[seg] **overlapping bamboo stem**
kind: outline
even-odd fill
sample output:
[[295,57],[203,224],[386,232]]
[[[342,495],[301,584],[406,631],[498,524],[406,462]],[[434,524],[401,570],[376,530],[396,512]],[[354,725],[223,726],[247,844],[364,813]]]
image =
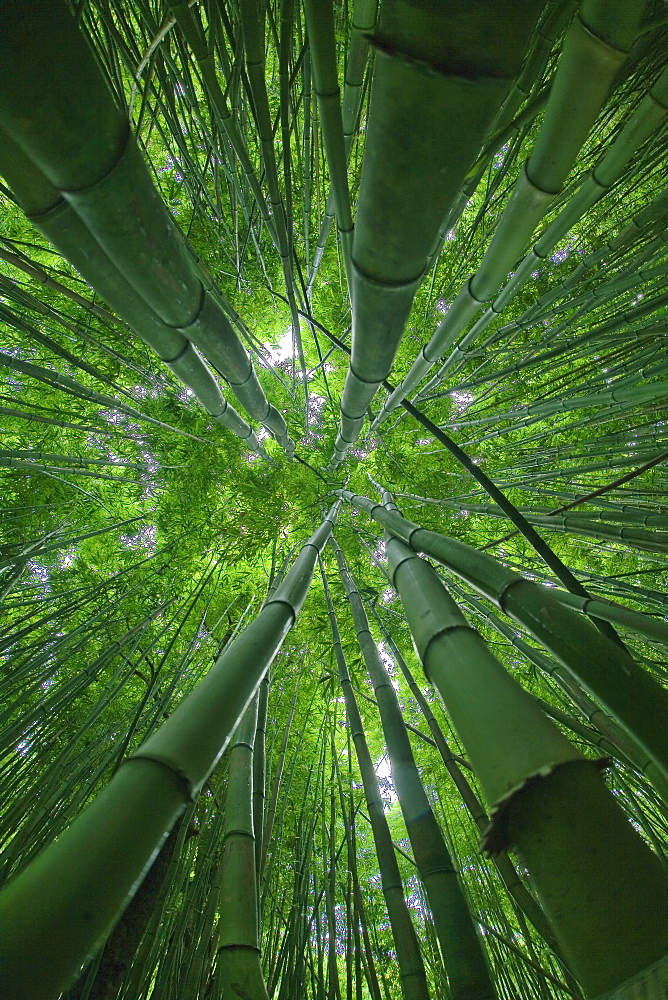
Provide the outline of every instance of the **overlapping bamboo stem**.
[[381,875],[382,887],[393,936],[401,978],[402,991],[405,998],[429,998],[429,991],[419,944],[406,902],[400,874],[376,779],[375,770],[364,733],[364,729],[355,696],[341,642],[336,615],[323,568],[323,582],[332,632],[333,645],[350,728],[360,770]]
[[[36,226],[131,328],[157,355],[183,384],[190,388],[209,413],[228,429],[246,441],[252,450],[265,454],[252,429],[223,396],[211,372],[192,343],[176,329],[163,321],[150,307],[117,267],[73,208],[66,203],[45,176],[17,145],[3,135],[0,168],[9,180],[27,215]],[[211,360],[219,365],[225,365],[225,358],[213,347]]]
[[[476,11],[476,23],[482,33],[499,41],[493,48],[470,43],[478,31],[467,33],[466,42],[453,29],[457,18],[425,7],[408,12],[400,0],[383,5],[373,42],[376,53],[362,175],[352,252],[354,281],[352,286],[353,316],[352,355],[341,402],[341,423],[330,464],[336,467],[359,436],[369,403],[390,371],[414,297],[443,220],[459,190],[466,171],[520,66],[529,34],[538,13],[537,5],[523,6],[521,15],[500,18],[498,8],[484,6]],[[438,140],[437,122],[448,119],[450,135],[447,146]],[[417,120],[414,108],[422,108]],[[401,189],[401,200],[394,196]]]
[[[586,3],[567,31],[559,64],[536,145],[528,159],[477,271],[464,285],[428,343],[421,351],[409,372],[388,400],[373,426],[377,427],[419,383],[431,368],[456,342],[469,323],[498,288],[563,184],[589,131],[607,96],[617,71],[624,61],[636,34],[644,4],[639,0],[634,4],[617,4],[604,14],[596,2]],[[452,364],[477,336],[477,332],[466,334],[447,364]]]
[[[283,271],[287,297],[291,312],[293,337],[305,383],[305,366],[292,265],[293,248],[292,231],[292,218],[287,216],[286,207],[280,188],[274,146],[274,139],[265,76],[264,37],[265,32],[264,13],[257,0],[241,0],[239,12],[245,52],[245,60],[249,84],[253,99],[253,111],[256,123],[269,194],[269,200]],[[284,180],[289,186],[289,177]],[[288,57],[286,52],[281,58]]]
[[622,726],[630,732],[664,776],[668,778],[668,741],[664,719],[668,710],[668,696],[664,689],[634,663],[629,654],[596,631],[590,623],[558,603],[547,590],[507,569],[494,559],[456,540],[422,528],[397,513],[367,499],[341,489],[338,495],[363,510],[415,550],[425,552],[494,603],[506,614],[524,626]]
[[[0,920],[3,926],[2,976],[17,998],[56,998],[89,953],[114,925],[165,837],[192,797],[197,794],[222,754],[239,719],[300,610],[309,587],[317,555],[329,536],[338,507],[334,506],[320,528],[304,546],[288,576],[265,605],[257,618],[220,657],[215,667],[161,727],[131,755],[106,788],[68,830],[7,887],[0,898]],[[39,953],[40,961],[24,961],[28,951]],[[66,936],[53,935],[53,927],[63,927]],[[45,885],[53,889],[47,904]]]
[[[455,758],[434,715],[390,633],[376,613],[376,618],[381,628],[384,638],[391,650],[393,658],[400,668],[429,725],[431,732],[444,764],[457,789],[472,819],[483,835],[489,827],[489,816]],[[493,859],[503,883],[510,897],[519,909],[528,919],[543,939],[555,953],[559,955],[559,947],[543,912],[522,881],[507,853],[498,853]]]
[[[364,79],[367,67],[369,48],[368,38],[372,34],[377,15],[377,0],[354,0],[349,43],[345,68],[343,94],[341,111],[346,163],[348,162],[357,130],[362,104]],[[307,293],[309,298],[318,273],[327,241],[336,213],[334,192],[332,187],[329,192],[312,264],[309,271]]]
[[650,89],[641,104],[631,116],[620,133],[556,218],[550,225],[522,261],[507,284],[472,328],[466,339],[468,344],[474,342],[488,325],[496,319],[527,281],[531,274],[547,258],[554,248],[579,219],[607,194],[610,188],[621,176],[635,152],[660,128],[668,110],[668,70],[664,72]]
[[[6,74],[25,69],[23,85],[0,94],[0,124],[16,143],[55,190],[56,199],[39,183],[39,202],[26,207],[32,214],[51,217],[70,206],[131,286],[161,321],[207,353],[214,351],[217,365],[250,415],[264,423],[289,452],[290,444],[283,418],[267,400],[255,374],[251,362],[215,296],[206,289],[184,241],[155,188],[124,116],[117,110],[91,54],[64,5],[43,4],[32,10],[30,26],[23,23],[18,11],[8,18]],[[61,48],[60,58],[43,64],[41,75],[27,72],[30,31],[35,25],[53,42],[45,45],[48,52]]]
[[556,683],[587,720],[601,735],[600,740],[591,734],[586,737],[591,744],[625,764],[630,766],[649,780],[664,803],[668,803],[668,783],[660,770],[629,732],[598,705],[587,693],[572,675],[565,671],[561,665],[527,642],[517,634],[516,630],[487,607],[478,599],[455,585],[453,590],[462,598],[497,631],[510,641],[523,657]]
[[335,552],[340,574],[349,602],[361,650],[377,700],[394,783],[414,855],[417,868],[428,898],[451,992],[456,998],[495,997],[484,951],[478,935],[452,859],[421,782],[396,695],[371,634],[363,603],[340,546],[332,537],[329,542]]
[[215,987],[222,996],[242,990],[244,995],[255,1000],[265,1000],[268,996],[260,963],[258,897],[257,893],[253,812],[253,754],[258,712],[258,693],[255,693],[239,722],[230,749],[226,795],[225,829],[219,876],[220,891],[218,904],[217,947],[214,977]]
[[337,223],[337,230],[345,267],[348,289],[352,289],[353,279],[351,256],[353,228],[347,173],[347,159],[337,67],[333,7],[330,2],[316,4],[313,0],[306,0],[304,7],[311,57],[311,63],[319,114],[320,124],[327,160]]
[[[633,830],[601,780],[595,765],[579,754],[489,652],[480,636],[470,627],[432,568],[394,535],[386,534],[389,564],[428,678],[437,687],[473,764],[492,809],[492,824],[485,841],[490,852],[513,844],[530,873],[554,931],[586,996],[596,996],[624,982],[662,957],[668,945],[665,929],[656,927],[652,906],[668,912],[668,876],[655,856]],[[619,934],[621,915],[634,925],[629,937]],[[609,893],[611,869],[619,873],[614,898]],[[578,859],[579,873],[566,875],[574,857]],[[388,493],[383,495],[390,510],[394,505]]]

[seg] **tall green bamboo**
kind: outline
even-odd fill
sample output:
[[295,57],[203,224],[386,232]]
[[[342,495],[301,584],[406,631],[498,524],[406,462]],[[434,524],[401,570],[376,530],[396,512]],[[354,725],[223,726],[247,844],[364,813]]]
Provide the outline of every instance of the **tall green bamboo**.
[[406,903],[403,887],[390,833],[384,813],[373,762],[369,750],[341,642],[336,615],[324,570],[321,566],[336,660],[353,742],[361,774],[381,876],[383,893],[391,926],[400,971],[402,991],[405,998],[429,998],[429,991],[419,944]]
[[513,846],[528,869],[559,942],[586,995],[595,997],[616,987],[665,956],[668,946],[668,875],[619,810],[597,772],[596,763],[586,760],[557,730],[489,652],[479,635],[470,627],[429,564],[389,533],[386,537],[389,564],[428,678],[437,688],[472,761],[491,806],[492,823],[483,843],[491,853]]
[[[290,451],[284,419],[265,397],[249,359],[219,303],[204,286],[190,254],[152,182],[126,119],[115,107],[92,56],[63,3],[33,6],[30,20],[22,19],[20,10],[8,11],[3,54],[4,87],[0,80],[0,124],[54,187],[57,199],[41,206],[39,214],[57,211],[66,201],[93,235],[136,292],[167,326],[175,327],[206,354],[213,352],[220,369],[251,416],[264,423]],[[38,29],[51,59],[42,62],[40,75],[29,70],[33,31]]]
[[[253,98],[253,109],[269,192],[273,222],[277,236],[286,289],[292,320],[292,334],[304,379],[306,372],[295,291],[292,264],[292,219],[288,217],[286,204],[280,189],[274,145],[273,130],[265,77],[264,38],[265,29],[264,12],[257,0],[243,0],[238,7],[244,46],[249,85]],[[287,187],[291,181],[286,174],[284,181]],[[282,53],[285,59],[288,53]]]
[[619,180],[634,153],[660,127],[668,111],[668,71],[664,70],[616,139],[569,201],[524,259],[500,295],[495,299],[490,308],[477,322],[471,332],[471,342],[501,312],[539,264],[547,258],[552,250],[585,212],[606,195],[612,184]]
[[347,159],[336,58],[333,4],[316,4],[310,0],[305,0],[304,7],[308,33],[312,68],[319,113],[320,122],[330,175],[337,222],[337,227],[346,273],[348,287],[352,288],[352,272],[351,253],[353,230],[347,175]]
[[220,887],[216,961],[214,977],[215,985],[221,996],[229,996],[235,993],[257,1000],[267,1000],[267,992],[260,964],[258,900],[255,873],[255,839],[253,815],[253,751],[258,712],[258,693],[250,702],[239,722],[230,749],[226,795],[225,830],[219,876]]
[[[341,424],[330,465],[336,467],[360,434],[366,410],[392,366],[415,295],[444,218],[458,192],[465,174],[521,64],[528,38],[539,11],[539,4],[482,5],[472,13],[468,5],[445,10],[393,0],[382,5],[373,41],[376,52],[363,167],[352,251],[353,275],[353,333],[351,362],[341,401]],[[444,120],[449,122],[449,143],[442,143],[439,128]]]
[[[221,747],[260,677],[273,643],[259,637],[251,657],[227,673],[273,579],[279,544],[297,552],[324,512],[324,491],[339,485],[321,465],[331,453],[345,381],[346,412],[361,420],[378,357],[404,375],[432,332],[447,326],[444,363],[402,415],[350,452],[344,484],[353,499],[368,477],[392,485],[422,529],[391,511],[374,511],[414,546],[394,573],[422,623],[431,618],[412,581],[430,573],[418,552],[439,558],[434,606],[443,583],[486,642],[446,605],[447,627],[428,641],[424,660],[453,710],[450,723],[399,658],[409,631],[383,563],[378,531],[354,505],[340,535],[358,590],[389,631],[369,629],[391,649],[415,699],[401,697],[403,726],[487,951],[495,993],[514,1000],[560,1000],[581,994],[570,965],[597,1000],[664,996],[668,964],[661,942],[665,881],[647,887],[647,856],[665,870],[667,857],[665,57],[668,27],[660,4],[552,1],[501,5],[384,1],[310,7],[307,18],[295,1],[5,4],[0,46],[0,882],[11,899],[83,824],[76,855],[8,917],[10,946],[45,911],[40,940],[28,943],[29,962],[46,983],[64,962],[80,974],[66,998],[213,1000],[231,969],[227,953],[277,1000],[450,995],[438,937],[393,792],[381,800],[373,766],[384,753],[374,700],[357,685],[357,723],[344,716],[332,666],[344,651],[349,695],[361,657],[341,586],[332,587],[341,634],[330,639],[328,602],[318,581],[303,616],[263,675],[249,795],[249,750],[244,741],[226,754],[195,796],[166,764],[137,755],[151,746],[159,758],[177,727],[187,744],[172,763],[180,775],[210,736]],[[116,913],[169,825],[150,798],[125,801],[124,785],[164,783],[182,815],[103,948],[91,943],[71,958],[87,910],[109,926],[103,911],[112,895]],[[263,421],[289,452],[285,422],[305,426],[298,461],[263,464],[220,431],[203,410],[253,447]],[[358,228],[348,270],[340,242],[327,244],[336,184],[347,231]],[[59,910],[53,900],[88,864],[96,895]],[[306,412],[296,383],[291,330],[300,327],[309,398]],[[519,867],[503,851],[493,862],[480,856],[478,835],[520,845]],[[220,875],[240,853],[251,876],[226,881],[234,906],[222,905]],[[353,315],[353,372],[369,379],[348,405],[350,293]],[[555,722],[576,755],[550,771]],[[119,796],[119,813],[85,833],[105,797]],[[367,741],[368,805],[352,742]],[[633,658],[586,620],[614,623]],[[602,753],[614,808],[590,762]],[[267,602],[259,620],[290,616],[286,605]],[[237,384],[239,415],[224,403],[225,381]],[[372,832],[385,822],[381,875]]]
[[[408,681],[411,691],[427,721],[435,743],[446,767],[472,819],[483,835],[489,827],[489,817],[454,756],[432,711],[427,700],[421,692],[396,644],[383,624],[381,619],[377,617],[385,641],[391,649],[393,658]],[[499,853],[494,856],[494,861],[505,887],[512,899],[556,954],[559,952],[559,946],[540,907],[526,888],[507,853]]]
[[426,890],[452,995],[456,998],[494,997],[495,993],[491,982],[482,944],[476,933],[476,929],[453,862],[423,787],[406,730],[398,700],[371,633],[362,601],[340,546],[332,537],[329,542],[335,553],[342,582],[349,602],[357,636],[377,701],[393,779],[420,877]]
[[[539,135],[536,144],[517,181],[511,197],[476,273],[467,281],[406,377],[392,395],[373,426],[378,425],[422,379],[436,361],[452,346],[470,321],[497,289],[562,186],[628,52],[637,32],[644,3],[617,3],[604,10],[597,0],[583,3],[582,11],[573,21],[565,37],[562,53]],[[474,327],[460,342],[449,363],[478,336]]]
[[[377,15],[378,0],[355,0],[350,31],[350,39],[346,58],[344,86],[341,111],[345,155],[348,162],[356,135],[363,97],[363,87],[369,54],[369,38],[373,30]],[[335,197],[333,187],[329,193],[310,272],[307,288],[309,296],[316,278],[330,230],[336,213]]]
[[[127,761],[104,791],[70,828],[17,879],[8,884],[0,897],[0,921],[2,925],[2,977],[16,998],[57,998],[89,952],[104,938],[119,917],[165,837],[193,795],[198,793],[229,742],[233,729],[297,617],[309,588],[316,557],[330,534],[338,507],[334,505],[319,529],[305,545],[290,572],[252,624],[219,659],[212,671],[159,729]],[[52,934],[60,926],[63,934]]]
[[636,665],[629,655],[594,630],[588,622],[576,617],[554,599],[546,588],[541,588],[504,567],[495,560],[454,539],[424,529],[402,517],[396,510],[390,510],[366,498],[341,490],[336,493],[365,511],[417,551],[424,551],[473,586],[481,594],[489,598],[506,614],[523,624],[563,665],[635,738],[665,777],[668,773],[668,750],[664,720],[668,711],[668,696],[663,688]]

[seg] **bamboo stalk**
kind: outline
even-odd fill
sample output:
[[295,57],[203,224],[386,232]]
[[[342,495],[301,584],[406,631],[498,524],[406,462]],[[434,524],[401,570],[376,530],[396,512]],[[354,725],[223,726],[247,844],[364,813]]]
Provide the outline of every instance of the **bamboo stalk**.
[[329,544],[335,552],[340,574],[349,602],[361,651],[376,695],[394,783],[413,851],[417,868],[428,898],[451,992],[454,998],[495,997],[482,944],[476,933],[475,926],[453,862],[421,782],[396,695],[369,630],[369,625],[361,598],[342,551],[332,537]]
[[264,1000],[268,997],[260,963],[258,898],[255,874],[255,836],[253,818],[253,766],[254,742],[258,711],[257,693],[251,700],[240,720],[231,745],[227,779],[225,826],[222,855],[218,878],[220,886],[218,905],[219,917],[217,930],[218,942],[216,957],[215,984],[223,995],[243,990],[244,996],[257,1000]]
[[[442,731],[419,687],[415,682],[409,669],[396,644],[378,616],[376,615],[385,639],[392,651],[393,657],[408,680],[411,690],[428,722],[435,742],[445,766],[457,789],[472,819],[482,835],[489,829],[489,817],[462,770],[445,739]],[[559,956],[559,947],[542,910],[525,886],[507,853],[498,853],[493,859],[505,888],[513,901],[555,953]]]
[[341,490],[336,494],[365,511],[417,551],[423,551],[471,585],[482,595],[492,600],[505,614],[521,623],[616,720],[631,733],[666,779],[668,775],[668,731],[664,723],[668,713],[668,694],[620,648],[595,630],[591,624],[560,605],[549,591],[508,570],[495,560],[454,539],[424,529],[369,499]]
[[429,998],[429,990],[419,944],[406,902],[403,887],[388,825],[385,817],[373,763],[368,747],[342,647],[336,616],[322,563],[321,568],[337,665],[353,742],[357,754],[381,877],[382,887],[395,946],[400,973],[401,988],[405,1000]]
[[[134,290],[167,327],[176,328],[207,355],[211,354],[249,414],[263,423],[289,452],[292,446],[282,416],[266,399],[247,355],[216,297],[207,291],[183,239],[154,186],[126,120],[114,106],[95,62],[64,5],[45,3],[33,8],[29,25],[16,10],[8,19],[6,73],[27,69],[33,28],[39,26],[49,53],[62,49],[59,59],[43,63],[40,75],[27,72],[22,85],[0,92],[0,124],[55,189],[56,201],[41,187],[41,206],[31,205],[31,212],[41,215],[66,211],[61,194]],[[69,132],[57,126],[67,119]],[[65,69],[71,74],[65,83]]]
[[[424,346],[408,374],[390,397],[373,425],[374,430],[419,383],[435,363],[451,348],[470,321],[495,292],[559,191],[608,93],[618,69],[624,61],[636,33],[643,7],[641,0],[632,4],[613,4],[605,15],[596,1],[592,0],[574,20],[566,34],[557,72],[536,144],[519,177],[478,270],[464,285],[428,343]],[[479,332],[474,328],[463,339],[442,370],[450,366],[473,341]]]
[[396,538],[386,535],[388,558],[427,676],[438,689],[492,806],[492,823],[484,842],[491,853],[513,844],[530,873],[554,931],[586,996],[598,996],[662,957],[668,943],[665,927],[657,928],[655,907],[668,914],[668,877],[656,857],[632,829],[604,785],[594,764],[581,757],[491,655],[480,637],[468,625],[429,564]]
[[90,952],[111,930],[151,863],[162,842],[192,796],[197,794],[220,758],[239,719],[300,610],[309,587],[317,555],[330,534],[337,509],[337,504],[302,550],[287,577],[257,617],[221,656],[213,669],[161,727],[147,739],[76,822],[0,893],[0,921],[3,927],[0,965],[3,981],[18,1000],[55,1000]]
[[[353,313],[352,355],[341,402],[341,423],[330,464],[334,469],[359,436],[368,405],[390,372],[414,297],[445,216],[455,198],[474,155],[519,68],[530,31],[538,13],[537,6],[525,4],[508,18],[491,4],[475,9],[475,29],[470,25],[471,9],[462,7],[461,18],[467,22],[466,36],[458,36],[460,22],[452,9],[447,12],[404,4],[402,0],[383,4],[374,40],[375,64],[352,256],[354,280],[352,289]],[[439,122],[449,121],[449,143],[440,142]],[[471,41],[483,37],[494,40],[494,49]]]

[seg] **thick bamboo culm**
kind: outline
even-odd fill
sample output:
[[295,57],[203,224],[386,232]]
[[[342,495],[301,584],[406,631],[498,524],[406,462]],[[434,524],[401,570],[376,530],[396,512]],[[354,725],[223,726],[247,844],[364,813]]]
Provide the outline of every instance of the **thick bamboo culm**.
[[[493,852],[513,846],[526,866],[571,969],[588,996],[596,997],[658,961],[668,948],[668,876],[658,859],[631,828],[596,772],[596,765],[581,756],[490,654],[480,636],[470,627],[428,562],[418,557],[404,542],[386,532],[388,563],[428,678],[439,691],[480,780],[491,807],[492,823],[483,843]],[[397,511],[389,494],[385,494],[385,510]],[[574,857],[578,859],[578,873],[569,869]],[[619,873],[611,893],[612,872]],[[600,843],[606,842],[606,854],[601,853]]]
[[334,525],[338,504],[302,550],[287,578],[267,601],[256,620],[225,650],[210,673],[159,729],[135,751],[96,800],[59,839],[0,894],[0,969],[4,986],[16,1000],[56,1000],[93,949],[106,936],[120,916],[170,830],[187,805],[199,791],[225,749],[240,718],[299,613],[310,584],[316,560]]
[[491,599],[503,612],[521,623],[633,736],[665,778],[668,777],[668,734],[664,722],[668,708],[668,695],[662,687],[636,665],[629,655],[595,630],[591,624],[554,599],[549,590],[527,580],[507,569],[490,556],[476,551],[456,540],[421,528],[398,513],[366,498],[341,490],[338,495],[367,512],[416,551],[426,553],[474,587],[479,593]]
[[[636,34],[644,3],[614,4],[605,10],[594,0],[584,5],[567,32],[559,65],[537,142],[516,185],[511,198],[478,270],[464,285],[429,342],[422,350],[409,373],[392,395],[374,423],[374,429],[398,406],[402,398],[414,389],[431,368],[455,343],[470,321],[494,293],[519,255],[563,183],[606,97],[615,75],[624,60]],[[460,342],[453,357],[470,346],[479,332],[474,329]]]
[[[352,250],[353,337],[351,362],[341,402],[341,425],[330,464],[335,468],[360,435],[366,410],[390,370],[403,333],[414,296],[439,233],[440,225],[459,191],[466,170],[500,106],[519,67],[540,5],[524,3],[502,12],[492,4],[482,6],[474,12],[479,33],[467,22],[466,42],[451,31],[453,11],[421,10],[419,21],[412,21],[402,0],[392,0],[383,4],[374,38],[375,63],[366,146]],[[437,123],[449,121],[449,143],[441,143]],[[494,48],[480,44],[473,50],[469,42],[474,38],[494,39]],[[412,134],[411,156],[407,158],[404,134]],[[460,76],[464,64],[471,78],[475,65],[475,83]],[[429,111],[416,120],[413,109],[418,105]],[[462,18],[467,21],[472,12],[462,4]],[[447,184],[436,182],[445,176]]]
[[336,555],[342,582],[348,598],[358,640],[377,701],[394,781],[419,874],[423,882],[431,910],[452,995],[463,1000],[471,998],[495,997],[482,944],[478,936],[451,857],[422,785],[403,720],[399,704],[371,633],[361,598],[338,543],[333,537],[330,541]]
[[[191,362],[192,374],[187,370],[184,349],[190,341],[219,369],[251,416],[266,425],[288,451],[293,450],[282,416],[269,404],[258,382],[250,360],[216,298],[205,289],[190,254],[154,186],[123,115],[116,109],[89,51],[63,3],[32,5],[29,19],[7,13],[6,52],[3,48],[3,72],[14,81],[12,90],[3,89],[0,99],[0,125],[13,139],[23,157],[17,163],[5,149],[0,166],[20,188],[29,185],[22,201],[28,214],[61,244],[72,211],[90,233],[93,255],[83,261],[86,272],[96,283],[99,277],[118,304],[130,284],[140,300],[134,307],[139,331],[147,329],[153,348],[157,344],[150,332],[152,313],[158,318],[157,342],[177,371],[200,385],[205,377],[195,370],[196,356]],[[43,63],[39,76],[28,71],[30,62],[28,54],[33,30],[38,30],[52,59]],[[116,286],[105,277],[107,256],[124,279]],[[80,228],[63,247],[75,245],[75,267],[81,258]],[[174,344],[162,348],[168,327]],[[32,162],[31,176],[25,177],[26,158]],[[230,417],[230,424],[243,431],[242,424]],[[133,307],[134,295],[122,311]],[[33,111],[38,107],[41,118],[36,121]],[[19,82],[20,66],[26,76]],[[97,236],[102,250],[96,250]]]

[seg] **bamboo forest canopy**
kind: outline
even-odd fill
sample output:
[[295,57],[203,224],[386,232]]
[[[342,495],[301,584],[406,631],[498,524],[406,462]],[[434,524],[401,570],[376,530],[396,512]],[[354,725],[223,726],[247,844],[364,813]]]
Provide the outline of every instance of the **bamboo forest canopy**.
[[0,470],[3,510],[0,550],[0,980],[6,1000],[423,1000],[665,998],[668,943],[668,478],[668,188],[668,5],[665,0],[302,0],[1,0],[0,5]]

